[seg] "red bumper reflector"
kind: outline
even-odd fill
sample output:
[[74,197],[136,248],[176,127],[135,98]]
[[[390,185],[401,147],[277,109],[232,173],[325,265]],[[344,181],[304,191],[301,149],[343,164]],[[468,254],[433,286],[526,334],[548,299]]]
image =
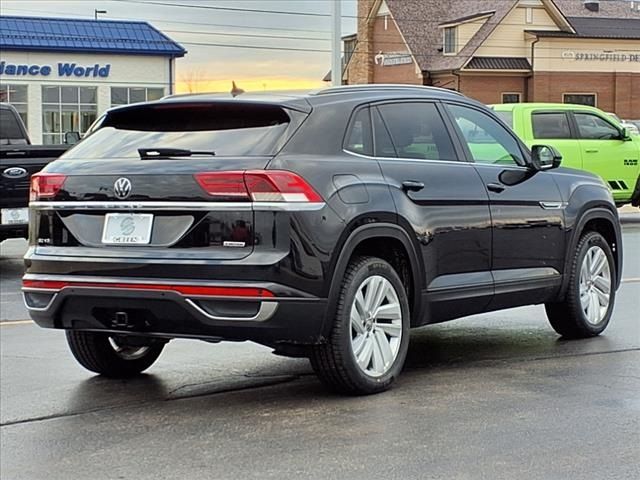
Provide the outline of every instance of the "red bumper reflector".
[[275,296],[271,291],[261,288],[239,287],[193,286],[185,285],[144,284],[130,283],[111,283],[89,282],[73,282],[41,280],[23,280],[22,284],[25,289],[44,289],[58,291],[67,288],[96,288],[126,290],[157,291],[173,291],[188,296],[242,297],[248,297],[271,298]]

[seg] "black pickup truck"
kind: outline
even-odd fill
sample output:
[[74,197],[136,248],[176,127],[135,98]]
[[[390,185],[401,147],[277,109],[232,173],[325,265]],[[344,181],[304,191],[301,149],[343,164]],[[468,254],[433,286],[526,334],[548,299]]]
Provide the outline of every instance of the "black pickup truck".
[[31,175],[38,172],[45,166],[66,151],[78,136],[74,133],[67,135],[69,144],[53,145],[32,145],[23,122],[15,108],[10,105],[0,103],[0,207],[1,211],[0,234],[0,242],[10,238],[27,237],[28,229],[28,210],[30,182]]

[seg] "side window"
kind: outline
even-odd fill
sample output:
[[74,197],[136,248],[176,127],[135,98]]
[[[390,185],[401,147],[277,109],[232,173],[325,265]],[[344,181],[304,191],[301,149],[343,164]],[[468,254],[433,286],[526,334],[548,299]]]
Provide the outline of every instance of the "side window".
[[488,115],[472,108],[456,105],[447,105],[451,112],[465,140],[474,161],[480,163],[512,165],[525,166],[522,152],[517,141],[503,126]]
[[372,108],[373,126],[374,141],[375,151],[374,156],[379,157],[395,158],[398,156],[391,140],[388,130],[383,121],[379,111],[377,108]]
[[590,113],[578,112],[574,112],[574,114],[581,139],[597,139],[599,140],[620,139],[620,132],[613,125],[596,115]]
[[559,113],[533,113],[532,118],[533,136],[537,139],[567,139],[571,138],[571,134],[568,117],[566,113],[557,112]]
[[364,155],[372,155],[373,153],[371,135],[371,125],[369,112],[369,108],[362,108],[356,113],[349,126],[349,130],[347,133],[345,148],[348,151]]
[[453,145],[445,124],[434,103],[417,103],[404,103],[381,105],[379,111],[390,135],[398,157],[402,158],[440,160],[457,160]]

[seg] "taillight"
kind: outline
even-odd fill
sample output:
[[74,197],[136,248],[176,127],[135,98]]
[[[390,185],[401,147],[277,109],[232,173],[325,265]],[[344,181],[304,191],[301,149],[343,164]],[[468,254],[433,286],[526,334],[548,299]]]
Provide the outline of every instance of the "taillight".
[[66,179],[66,176],[61,174],[45,173],[39,173],[31,176],[30,197],[30,201],[35,201],[43,199],[47,199],[55,197],[62,187]]
[[119,283],[82,282],[47,280],[33,280],[23,279],[22,283],[22,287],[27,290],[31,289],[44,290],[59,291],[65,288],[95,288],[129,290],[156,291],[174,291],[187,296],[239,297],[275,298],[275,293],[263,288],[245,287],[207,286],[156,284]]
[[195,178],[203,189],[211,196],[231,198],[239,200],[252,200],[258,202],[309,202],[314,203],[323,201],[321,196],[300,176],[292,172],[273,170],[262,170],[258,171],[246,171],[208,172],[196,174]]

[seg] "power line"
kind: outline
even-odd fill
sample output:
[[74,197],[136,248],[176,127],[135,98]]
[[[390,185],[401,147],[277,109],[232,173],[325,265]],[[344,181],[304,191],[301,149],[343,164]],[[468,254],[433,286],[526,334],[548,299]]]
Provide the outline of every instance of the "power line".
[[184,31],[186,30],[163,30],[164,33],[170,33],[200,35],[218,36],[239,37],[257,38],[274,39],[297,40],[320,41],[329,41],[329,38],[308,37],[294,36],[266,35],[247,34],[220,32]]
[[[181,41],[180,44],[197,46],[227,48],[238,48],[262,50],[287,51],[321,53],[330,53],[331,49],[326,49],[303,47],[292,47],[261,45],[230,44],[190,41]],[[174,31],[168,30],[166,31],[185,34],[242,37],[255,38],[323,41],[326,39],[303,37],[296,37],[269,35],[235,34],[224,32]],[[104,39],[95,36],[78,34],[72,35],[53,33],[47,33],[37,37],[52,40],[78,40],[99,41]],[[166,44],[168,40],[145,40],[134,38],[110,38],[109,41],[139,44]],[[477,48],[484,46],[487,47],[522,50],[523,46],[513,45],[500,45],[489,42],[485,42],[478,44],[468,44]],[[34,36],[31,34],[26,34],[21,30],[13,28],[5,28],[2,32],[15,32],[6,37],[30,39]],[[441,54],[409,53],[414,57],[424,58],[429,57],[443,58]],[[548,50],[559,50],[566,51],[567,47],[550,47],[543,47]],[[387,45],[392,44],[408,46],[405,42],[383,42]],[[449,58],[467,58],[473,55],[457,55]],[[368,52],[352,51],[351,54],[363,55]],[[375,43],[371,41],[358,41],[357,44]],[[556,58],[538,56],[535,58]]]
[[[151,0],[110,0],[115,2],[130,3],[162,6],[169,7],[190,8],[197,9],[251,13],[258,13],[269,14],[302,16],[315,17],[330,17],[330,15],[321,13],[311,12],[302,12],[279,10],[258,9],[235,7],[226,7],[206,5],[198,5],[163,2]],[[357,16],[343,15],[342,18],[357,18]]]
[[[144,19],[137,20],[127,16],[109,15],[107,19],[113,19],[132,20],[172,24],[188,25],[209,26],[231,28],[235,28],[255,30],[284,31],[322,33],[329,33],[329,30],[321,30],[302,28],[278,27],[256,26],[229,24],[224,24],[205,22],[197,22],[159,19],[145,17]],[[44,13],[50,14],[65,15],[87,19],[90,18],[86,15],[69,12],[38,10],[25,9],[6,7],[2,7],[3,11],[9,10],[19,12],[32,13],[41,15]],[[329,40],[329,36],[325,39]]]

